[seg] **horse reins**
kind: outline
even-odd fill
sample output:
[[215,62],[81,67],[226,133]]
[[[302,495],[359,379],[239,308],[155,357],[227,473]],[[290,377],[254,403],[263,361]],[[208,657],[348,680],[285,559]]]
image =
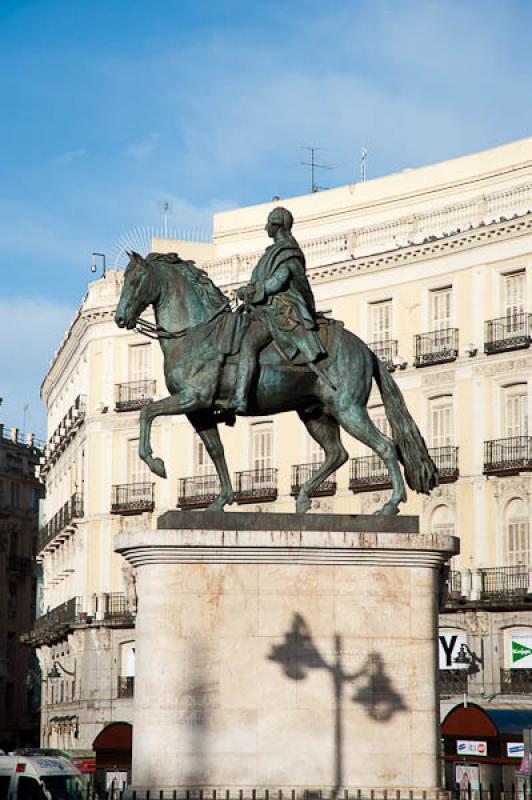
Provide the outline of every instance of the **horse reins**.
[[163,327],[153,323],[139,316],[135,326],[135,330],[148,338],[156,340],[165,339],[178,339],[183,337],[190,331],[200,326],[211,322],[230,307],[230,304],[226,304],[220,308],[208,319],[196,324],[174,332],[167,330]]

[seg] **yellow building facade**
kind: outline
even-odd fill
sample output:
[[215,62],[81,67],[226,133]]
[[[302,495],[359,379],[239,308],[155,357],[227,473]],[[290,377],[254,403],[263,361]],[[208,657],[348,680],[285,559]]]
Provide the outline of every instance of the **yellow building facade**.
[[[489,637],[482,685],[459,672],[463,665],[442,662],[442,691],[450,705],[463,690],[494,695],[501,703],[530,701],[532,667],[512,663],[513,641],[532,648],[532,614],[527,609],[529,589],[532,441],[529,430],[532,360],[532,138],[493,150],[353,185],[280,201],[295,217],[294,233],[306,255],[308,275],[320,310],[345,322],[389,365],[439,467],[443,482],[428,498],[410,494],[403,512],[420,515],[423,531],[452,531],[461,538],[461,552],[453,564],[449,598],[441,622],[444,637],[455,635],[473,650],[480,646],[475,636]],[[122,529],[155,527],[158,515],[172,508],[203,508],[217,488],[212,465],[186,418],[160,417],[153,427],[153,451],[166,461],[168,479],[155,478],[138,459],[138,413],[143,403],[166,396],[159,344],[115,326],[113,319],[122,284],[122,273],[113,271],[90,285],[78,313],[54,357],[41,391],[48,410],[48,444],[41,471],[46,482],[45,527],[40,536],[38,558],[42,569],[41,609],[30,639],[38,651],[43,677],[42,745],[77,750],[90,748],[96,735],[113,720],[131,720],[134,679],[135,577],[113,550],[113,536]],[[239,501],[227,511],[294,511],[294,494],[321,457],[295,413],[274,417],[242,419],[221,433]],[[191,256],[228,295],[244,282],[269,241],[263,227],[274,202],[216,214],[211,244],[185,243],[154,239],[153,250]],[[383,464],[358,442],[342,435],[351,460],[313,498],[315,512],[372,513],[381,507],[389,490]],[[387,425],[377,388],[369,402],[371,417],[385,433]]]

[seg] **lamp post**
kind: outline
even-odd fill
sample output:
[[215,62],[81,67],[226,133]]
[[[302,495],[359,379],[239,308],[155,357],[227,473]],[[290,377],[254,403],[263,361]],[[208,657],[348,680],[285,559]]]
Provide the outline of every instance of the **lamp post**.
[[102,277],[105,278],[106,276],[106,256],[104,253],[96,252],[92,252],[93,260],[91,266],[91,272],[96,274],[97,270],[96,257],[102,258]]
[[[485,678],[483,666],[484,666],[484,642],[482,638],[480,641],[480,655],[470,648],[468,644],[464,642],[460,646],[457,656],[453,660],[455,664],[467,666],[467,675],[473,675],[478,673],[482,669],[482,678],[481,695],[485,696]],[[467,690],[464,694],[464,706],[467,707]]]
[[[46,682],[61,678],[63,673],[73,678],[73,686],[75,685],[76,671],[76,661],[74,661],[73,670],[68,670],[59,660],[53,660],[51,668],[48,672]],[[72,730],[74,738],[78,738],[79,732],[79,718],[75,715],[69,719],[68,724],[72,726]],[[74,687],[72,693],[72,701],[74,698]]]

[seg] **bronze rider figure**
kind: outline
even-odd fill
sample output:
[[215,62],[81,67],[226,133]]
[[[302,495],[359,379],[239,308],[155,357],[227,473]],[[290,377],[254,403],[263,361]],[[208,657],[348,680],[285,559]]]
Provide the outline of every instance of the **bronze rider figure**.
[[269,215],[265,228],[273,243],[267,249],[253,270],[250,283],[237,289],[237,296],[244,302],[254,307],[252,320],[242,343],[235,395],[235,412],[246,413],[249,393],[257,366],[260,351],[273,341],[284,358],[290,362],[300,353],[308,365],[333,389],[330,380],[315,363],[327,354],[318,335],[314,297],[307,278],[304,255],[292,233],[293,217],[289,210],[277,206]]

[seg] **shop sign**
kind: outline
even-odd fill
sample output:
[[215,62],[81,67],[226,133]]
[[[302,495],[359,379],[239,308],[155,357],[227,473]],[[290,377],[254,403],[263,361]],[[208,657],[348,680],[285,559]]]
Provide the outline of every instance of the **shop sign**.
[[451,669],[468,669],[469,664],[456,664],[454,660],[458,654],[461,645],[468,643],[465,636],[462,632],[448,631],[440,631],[439,640],[439,666],[440,670]]
[[518,758],[524,758],[524,743],[512,742],[507,742],[506,747],[507,753],[507,757]]
[[457,753],[460,755],[464,755],[487,756],[487,741],[473,741],[457,740]]
[[528,669],[532,668],[532,634],[512,634],[510,644],[510,660],[512,669]]

